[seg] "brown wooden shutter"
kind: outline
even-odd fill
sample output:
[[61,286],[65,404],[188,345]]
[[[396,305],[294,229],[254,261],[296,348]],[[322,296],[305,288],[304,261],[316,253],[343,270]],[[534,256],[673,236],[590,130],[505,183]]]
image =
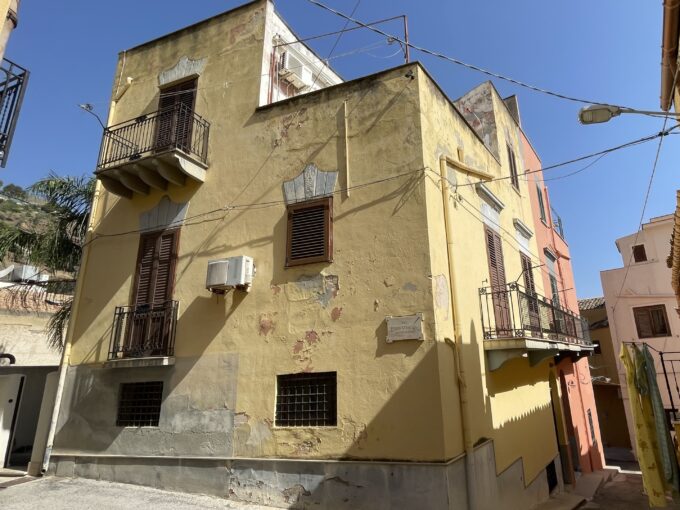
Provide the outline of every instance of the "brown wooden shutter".
[[193,124],[193,114],[196,96],[197,80],[193,79],[170,87],[164,88],[161,92],[159,100],[159,111],[157,123],[156,145],[158,149],[164,149],[170,147],[176,147],[191,153],[191,135]]
[[526,292],[531,295],[536,295],[532,263],[528,256],[523,253],[520,253],[521,262],[524,279],[524,284]]
[[648,308],[640,308],[638,309],[634,309],[634,316],[639,339],[640,338],[648,338],[654,336],[651,317]]
[[135,288],[135,297],[133,301],[137,306],[144,305],[162,304],[172,298],[179,232],[179,230],[171,230],[169,231],[149,233],[141,235],[138,267]]
[[303,203],[294,204],[288,207],[288,228],[286,265],[288,266],[332,260],[332,198],[326,198]]
[[151,288],[153,277],[153,268],[155,247],[157,238],[155,234],[146,234],[141,236],[138,259],[135,286],[135,297],[133,301],[135,305],[143,305],[151,302]]
[[487,251],[489,263],[490,285],[491,286],[494,309],[494,314],[497,333],[500,336],[509,336],[511,333],[511,321],[508,295],[506,287],[506,281],[501,238],[496,232],[485,226],[485,232],[487,244]]

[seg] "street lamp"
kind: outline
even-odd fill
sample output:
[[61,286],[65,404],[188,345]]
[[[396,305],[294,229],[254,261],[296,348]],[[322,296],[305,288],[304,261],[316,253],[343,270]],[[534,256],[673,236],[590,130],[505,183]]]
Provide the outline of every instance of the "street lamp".
[[580,110],[578,115],[579,121],[583,124],[592,124],[608,122],[611,119],[624,113],[630,113],[661,117],[669,116],[674,114],[669,112],[645,111],[609,105],[591,105]]

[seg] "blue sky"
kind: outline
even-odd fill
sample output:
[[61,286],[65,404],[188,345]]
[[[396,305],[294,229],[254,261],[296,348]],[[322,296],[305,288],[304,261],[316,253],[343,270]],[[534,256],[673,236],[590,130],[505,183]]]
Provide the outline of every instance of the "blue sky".
[[[440,0],[362,0],[355,15],[366,22],[407,13],[411,42],[538,86],[574,96],[650,110],[659,109],[661,23],[662,3],[613,0],[554,2],[531,0],[508,2],[455,2]],[[7,168],[0,172],[1,180],[26,186],[51,171],[61,174],[79,175],[93,171],[102,134],[95,119],[77,108],[78,103],[91,102],[104,119],[118,52],[238,5],[241,1],[217,0],[119,0],[114,4],[89,0],[32,0],[21,4],[19,28],[12,35],[6,56],[29,69],[32,74]],[[601,295],[599,271],[622,265],[613,240],[636,230],[657,144],[652,142],[607,156],[579,175],[549,182],[552,204],[562,217],[573,260],[579,298]],[[662,120],[636,115],[623,116],[601,125],[581,126],[577,120],[578,105],[493,80],[501,94],[519,96],[523,126],[546,166],[660,131]],[[402,63],[401,57],[376,34],[357,31],[344,35],[334,53],[333,65],[347,79]],[[673,212],[680,137],[668,136],[664,143],[645,219]],[[344,21],[302,0],[279,0],[276,5],[292,27],[303,37],[343,28]],[[411,58],[422,62],[452,98],[456,98],[488,77],[413,51]],[[349,14],[357,0],[326,0],[327,4]],[[322,55],[327,55],[334,41],[334,37],[310,43]],[[546,177],[559,177],[583,166],[576,165],[549,172]],[[386,30],[401,33],[399,22],[383,26]]]

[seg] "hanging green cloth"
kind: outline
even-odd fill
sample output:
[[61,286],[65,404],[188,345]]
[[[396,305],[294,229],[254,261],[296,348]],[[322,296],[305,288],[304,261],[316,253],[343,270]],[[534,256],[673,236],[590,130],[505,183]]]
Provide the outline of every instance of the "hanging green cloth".
[[[654,426],[652,405],[648,395],[648,388],[644,383],[645,378],[637,370],[636,364],[626,345],[622,343],[620,357],[625,368],[629,399],[635,433],[635,443],[638,460],[642,472],[643,482],[649,501],[649,506],[653,508],[665,508],[667,504],[665,493],[665,485],[656,452],[658,448],[656,441],[656,431]],[[647,394],[643,397],[638,388],[642,388]],[[641,383],[638,387],[638,378]],[[636,361],[639,356],[635,356]]]
[[646,343],[641,349],[637,348],[638,355],[642,357],[647,378],[647,384],[654,414],[654,423],[655,425],[660,458],[663,464],[663,472],[664,478],[670,489],[677,493],[679,487],[678,480],[678,468],[674,446],[669,429],[665,411],[657,381],[657,377],[653,358]]

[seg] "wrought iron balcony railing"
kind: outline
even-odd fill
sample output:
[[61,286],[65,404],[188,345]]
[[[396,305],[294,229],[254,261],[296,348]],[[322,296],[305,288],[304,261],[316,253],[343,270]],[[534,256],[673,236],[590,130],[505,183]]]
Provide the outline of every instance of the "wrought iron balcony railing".
[[5,168],[13,136],[15,131],[16,125],[29,77],[29,71],[4,58],[0,67],[0,167]]
[[97,170],[110,168],[151,156],[173,150],[179,150],[207,165],[208,140],[210,124],[185,104],[179,103],[173,106],[106,128],[103,137],[98,161]]
[[154,304],[116,307],[114,318],[109,356],[109,360],[114,360],[128,358],[141,358],[165,356],[173,356],[177,317],[178,303],[174,301],[168,301],[161,304]]
[[555,304],[550,300],[537,294],[528,292],[517,283],[512,283],[497,287],[487,287],[479,289],[484,340],[521,338],[560,341],[592,347],[587,320]]

